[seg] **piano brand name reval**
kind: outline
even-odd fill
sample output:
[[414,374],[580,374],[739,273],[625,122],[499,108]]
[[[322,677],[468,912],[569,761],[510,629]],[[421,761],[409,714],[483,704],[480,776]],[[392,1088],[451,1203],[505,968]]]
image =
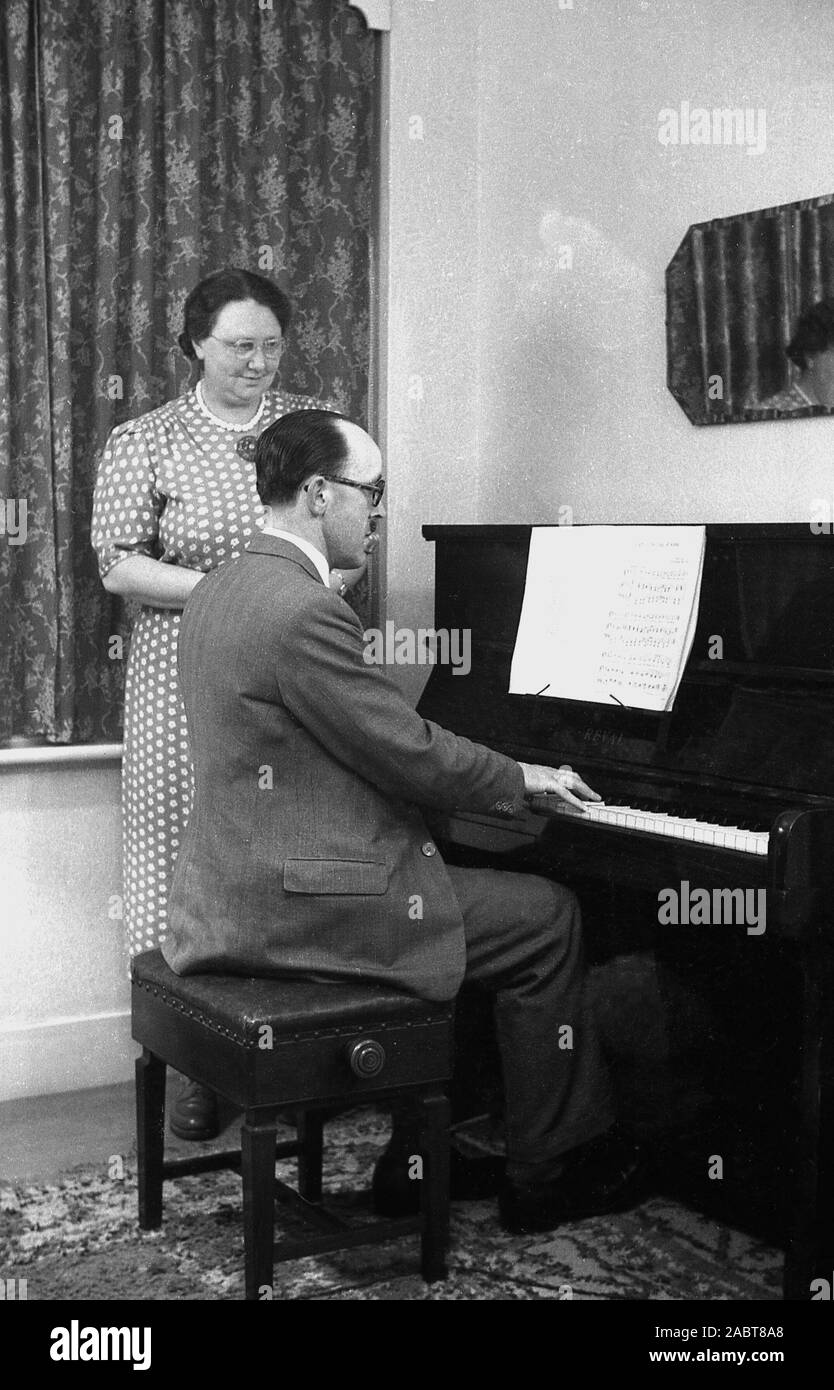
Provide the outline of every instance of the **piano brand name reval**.
[[104,1327],[82,1326],[78,1320],[72,1320],[68,1326],[57,1326],[52,1329],[51,1336],[50,1358],[56,1361],[132,1361],[134,1370],[148,1370],[151,1364],[151,1327]]

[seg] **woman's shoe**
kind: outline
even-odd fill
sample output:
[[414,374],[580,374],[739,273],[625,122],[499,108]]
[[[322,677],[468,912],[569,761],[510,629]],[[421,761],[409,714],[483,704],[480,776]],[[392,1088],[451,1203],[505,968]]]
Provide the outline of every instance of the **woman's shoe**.
[[199,1141],[215,1138],[219,1132],[217,1098],[210,1089],[199,1083],[188,1080],[180,1092],[171,1110],[169,1124],[171,1131],[181,1139]]

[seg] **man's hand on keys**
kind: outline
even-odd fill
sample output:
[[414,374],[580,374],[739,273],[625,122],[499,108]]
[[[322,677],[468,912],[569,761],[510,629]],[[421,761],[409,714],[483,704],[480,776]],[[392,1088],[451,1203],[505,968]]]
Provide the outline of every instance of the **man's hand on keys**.
[[603,799],[587,785],[578,773],[574,772],[570,765],[562,765],[555,769],[549,766],[520,763],[524,775],[525,793],[528,797],[543,795],[554,796],[571,805],[584,810],[586,802],[599,802]]

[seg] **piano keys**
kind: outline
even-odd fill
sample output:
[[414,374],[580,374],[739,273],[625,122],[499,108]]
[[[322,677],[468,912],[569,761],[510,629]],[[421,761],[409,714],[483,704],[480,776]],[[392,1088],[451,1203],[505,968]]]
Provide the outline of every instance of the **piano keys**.
[[738,827],[733,824],[719,824],[687,816],[629,804],[625,805],[588,804],[584,810],[565,804],[555,797],[541,796],[532,798],[530,806],[541,814],[569,817],[592,824],[639,832],[643,834],[664,836],[733,850],[738,852],[767,856],[769,848],[769,831]]
[[804,1023],[797,1074],[797,1136],[789,1161],[794,1175],[789,1204],[793,1214],[786,1258],[785,1296],[806,1299],[821,1239],[832,1254],[831,1202],[821,1196],[832,1175],[831,1140],[821,1148],[821,1133],[831,1133],[833,1073],[827,1058],[834,1030],[832,905],[834,901],[834,540],[803,525],[709,525],[700,606],[694,642],[674,707],[665,713],[509,694],[509,673],[525,584],[529,526],[425,527],[422,534],[436,546],[435,628],[470,632],[471,670],[465,680],[441,664],[434,667],[419,706],[422,716],[525,762],[573,766],[606,803],[577,813],[551,797],[534,797],[523,815],[512,820],[457,810],[435,829],[449,853],[473,851],[498,867],[544,870],[567,884],[594,882],[655,893],[685,881],[702,887],[764,890],[767,904],[767,941],[789,943],[799,962]]

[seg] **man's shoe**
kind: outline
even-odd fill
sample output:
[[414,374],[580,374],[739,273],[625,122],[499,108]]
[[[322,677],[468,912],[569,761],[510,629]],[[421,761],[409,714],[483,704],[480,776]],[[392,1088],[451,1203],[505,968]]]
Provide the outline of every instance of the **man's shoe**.
[[639,1145],[615,1125],[604,1134],[565,1155],[563,1169],[558,1177],[528,1184],[505,1183],[499,1194],[499,1212],[503,1229],[515,1235],[550,1231],[564,1223],[625,1210],[646,1195],[646,1161]]
[[219,1132],[217,1101],[215,1094],[208,1088],[197,1082],[189,1081],[181,1090],[171,1110],[169,1124],[171,1131],[181,1139],[200,1141],[214,1138]]
[[[389,1145],[378,1160],[374,1170],[372,1188],[373,1208],[377,1215],[391,1218],[417,1214],[420,1210],[420,1181],[409,1177],[410,1155],[401,1148]],[[505,1159],[496,1156],[468,1157],[452,1147],[450,1153],[450,1197],[452,1201],[478,1200],[494,1196],[499,1192],[505,1177]]]

